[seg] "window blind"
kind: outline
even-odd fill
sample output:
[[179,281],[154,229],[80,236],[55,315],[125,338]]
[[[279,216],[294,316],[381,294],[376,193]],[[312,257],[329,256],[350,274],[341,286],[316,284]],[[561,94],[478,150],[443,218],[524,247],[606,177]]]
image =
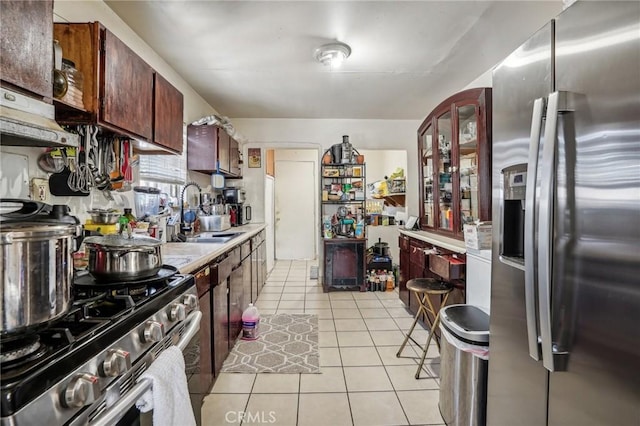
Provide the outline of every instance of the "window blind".
[[[183,150],[182,155],[140,155],[139,171],[141,180],[146,180],[165,183],[179,184],[182,185],[186,183],[187,179],[187,165],[186,150]],[[183,126],[183,147],[186,140],[186,126]]]

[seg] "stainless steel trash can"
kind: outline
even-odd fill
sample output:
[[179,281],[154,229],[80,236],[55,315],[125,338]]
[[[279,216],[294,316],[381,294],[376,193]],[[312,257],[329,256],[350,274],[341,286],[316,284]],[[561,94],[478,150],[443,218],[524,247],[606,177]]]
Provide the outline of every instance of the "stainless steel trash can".
[[489,326],[489,315],[477,307],[470,305],[452,305],[442,309],[440,328],[442,336],[441,341],[441,350],[440,395],[439,406],[442,417],[448,426],[484,426],[486,421],[487,380],[488,366]]

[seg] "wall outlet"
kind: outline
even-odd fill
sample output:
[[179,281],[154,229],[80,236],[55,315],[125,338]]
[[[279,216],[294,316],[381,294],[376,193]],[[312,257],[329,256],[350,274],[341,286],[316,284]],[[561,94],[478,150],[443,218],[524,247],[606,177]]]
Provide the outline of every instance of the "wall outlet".
[[45,203],[51,203],[51,195],[49,191],[48,183],[48,179],[38,178],[32,178],[31,180],[30,195],[32,200],[39,201]]

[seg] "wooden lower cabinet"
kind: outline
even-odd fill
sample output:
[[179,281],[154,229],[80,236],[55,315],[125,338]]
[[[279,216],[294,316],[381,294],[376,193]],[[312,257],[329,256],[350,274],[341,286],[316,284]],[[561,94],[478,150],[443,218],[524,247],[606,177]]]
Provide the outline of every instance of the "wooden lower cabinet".
[[[417,314],[419,306],[416,294],[406,289],[406,282],[413,278],[432,278],[449,281],[453,284],[454,288],[447,301],[447,305],[465,303],[465,281],[464,272],[455,279],[449,279],[437,274],[433,270],[442,271],[442,259],[435,259],[439,263],[433,267],[430,263],[430,253],[434,249],[444,258],[455,257],[455,262],[452,266],[451,271],[464,271],[464,263],[466,259],[465,254],[456,254],[450,251],[434,245],[402,234],[399,238],[400,261],[399,298],[413,315]],[[438,311],[441,307],[441,296],[429,296],[434,309]],[[426,325],[432,323],[435,319],[433,315],[428,314],[428,322],[425,316],[419,319]],[[439,330],[435,330],[438,337],[439,337]]]
[[242,332],[242,315],[245,308],[244,299],[244,284],[243,269],[242,265],[237,265],[231,274],[229,284],[229,351],[233,348],[236,340]]
[[340,290],[363,291],[365,287],[366,251],[366,240],[353,238],[349,239],[336,239],[324,240],[324,292]]
[[218,376],[222,367],[222,365],[229,352],[228,315],[228,284],[226,280],[217,285],[212,291],[212,306],[213,310],[212,321],[213,361],[214,375]]
[[406,283],[410,278],[409,263],[410,265],[409,250],[409,238],[403,235],[402,234],[399,238],[400,273],[398,285],[399,296],[401,301],[407,306],[409,306],[409,301],[410,293],[406,287]]
[[211,266],[206,266],[194,273],[199,301],[199,308],[202,314],[200,326],[200,331],[194,338],[193,344],[189,344],[184,354],[190,394],[197,395],[208,394],[213,384],[213,366],[212,359],[213,349],[211,335],[212,310],[211,307],[211,281],[213,276]]

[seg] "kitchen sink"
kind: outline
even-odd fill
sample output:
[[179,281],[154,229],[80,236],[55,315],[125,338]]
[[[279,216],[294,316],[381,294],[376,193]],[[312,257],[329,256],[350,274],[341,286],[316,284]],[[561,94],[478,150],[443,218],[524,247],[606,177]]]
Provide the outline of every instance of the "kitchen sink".
[[242,235],[245,232],[227,232],[224,231],[220,232],[204,232],[194,236],[187,237],[186,242],[207,243],[218,243],[223,244],[229,241]]

